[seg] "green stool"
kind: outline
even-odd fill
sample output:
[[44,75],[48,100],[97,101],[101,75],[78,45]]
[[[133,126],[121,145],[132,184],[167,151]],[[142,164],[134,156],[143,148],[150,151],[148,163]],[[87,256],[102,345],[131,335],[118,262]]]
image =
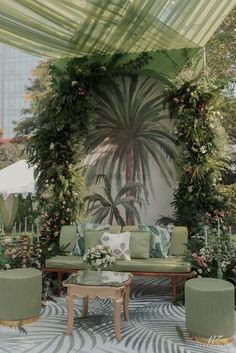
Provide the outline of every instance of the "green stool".
[[19,269],[14,269],[0,272],[0,325],[12,326],[16,326],[20,324],[25,324],[33,322],[37,320],[39,316],[41,308],[42,284],[42,274],[39,270],[31,268],[23,268]]
[[191,337],[195,340],[202,343],[222,345],[230,343],[232,341],[232,337],[234,333],[234,319],[235,321],[234,312],[234,286],[228,282],[223,280],[208,278],[195,278],[186,282],[185,287],[186,324],[186,327]]

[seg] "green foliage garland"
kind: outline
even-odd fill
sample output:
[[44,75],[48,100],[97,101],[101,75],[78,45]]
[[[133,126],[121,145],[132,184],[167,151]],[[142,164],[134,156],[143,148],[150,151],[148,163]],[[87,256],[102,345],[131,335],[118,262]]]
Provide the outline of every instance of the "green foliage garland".
[[219,120],[219,114],[214,108],[214,102],[216,101],[219,90],[209,80],[203,71],[201,77],[202,78],[186,80],[169,89],[166,94],[166,100],[172,117],[176,119],[176,132],[178,141],[182,148],[181,156],[179,163],[178,178],[179,176],[178,187],[174,195],[174,205],[176,209],[179,223],[186,224],[192,234],[201,231],[203,224],[205,223],[206,213],[216,209],[225,210],[226,205],[224,199],[220,193],[218,188],[218,184],[221,179],[221,171],[224,166],[223,158],[221,148],[217,142],[224,137],[219,136],[220,123]]
[[[33,92],[35,99],[31,107],[34,123],[34,129],[32,135],[27,144],[27,151],[29,163],[36,166],[37,186],[37,193],[36,198],[38,202],[41,218],[41,233],[48,242],[57,242],[61,224],[69,224],[76,220],[78,209],[83,208],[83,201],[84,181],[77,167],[78,162],[82,160],[84,140],[93,121],[96,104],[96,95],[100,87],[109,83],[110,78],[123,74],[130,75],[147,63],[151,58],[148,54],[142,53],[134,60],[122,63],[122,55],[115,55],[101,62],[92,62],[87,58],[75,58],[57,62],[50,66],[49,75],[45,75],[49,79],[50,84],[44,82]],[[39,89],[47,87],[43,95]]]

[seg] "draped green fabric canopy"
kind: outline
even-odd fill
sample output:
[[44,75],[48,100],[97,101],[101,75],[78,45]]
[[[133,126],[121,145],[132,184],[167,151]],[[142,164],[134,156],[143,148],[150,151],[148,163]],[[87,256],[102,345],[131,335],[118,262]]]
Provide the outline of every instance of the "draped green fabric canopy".
[[134,53],[167,49],[194,48],[203,47],[208,40],[235,4],[236,0],[86,0],[0,0],[0,41],[6,44],[36,55],[54,58],[65,56],[104,55],[116,53]]

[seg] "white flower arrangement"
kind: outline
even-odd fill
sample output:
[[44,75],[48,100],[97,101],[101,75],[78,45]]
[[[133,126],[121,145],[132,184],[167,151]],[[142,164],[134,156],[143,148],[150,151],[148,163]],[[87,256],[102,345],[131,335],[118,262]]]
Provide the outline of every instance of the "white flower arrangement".
[[87,266],[93,270],[95,270],[99,271],[107,268],[107,267],[112,265],[116,260],[116,259],[113,255],[111,248],[108,246],[101,245],[97,245],[96,247],[91,248],[87,250],[83,257],[83,262],[88,265]]

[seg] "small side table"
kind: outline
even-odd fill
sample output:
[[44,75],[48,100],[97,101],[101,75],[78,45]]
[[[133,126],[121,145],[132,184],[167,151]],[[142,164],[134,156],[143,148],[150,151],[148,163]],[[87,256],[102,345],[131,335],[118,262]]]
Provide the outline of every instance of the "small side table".
[[128,273],[108,271],[85,271],[87,270],[70,275],[68,279],[63,282],[63,286],[67,288],[67,294],[66,298],[67,302],[68,316],[67,329],[66,334],[71,336],[72,332],[74,319],[73,300],[74,296],[79,296],[83,298],[83,318],[87,318],[88,310],[89,298],[95,298],[97,297],[105,299],[111,298],[113,302],[114,314],[114,320],[115,336],[118,341],[121,341],[120,320],[120,313],[121,305],[123,302],[123,307],[125,319],[129,320],[129,312],[128,307],[129,303],[130,287],[132,274]]

